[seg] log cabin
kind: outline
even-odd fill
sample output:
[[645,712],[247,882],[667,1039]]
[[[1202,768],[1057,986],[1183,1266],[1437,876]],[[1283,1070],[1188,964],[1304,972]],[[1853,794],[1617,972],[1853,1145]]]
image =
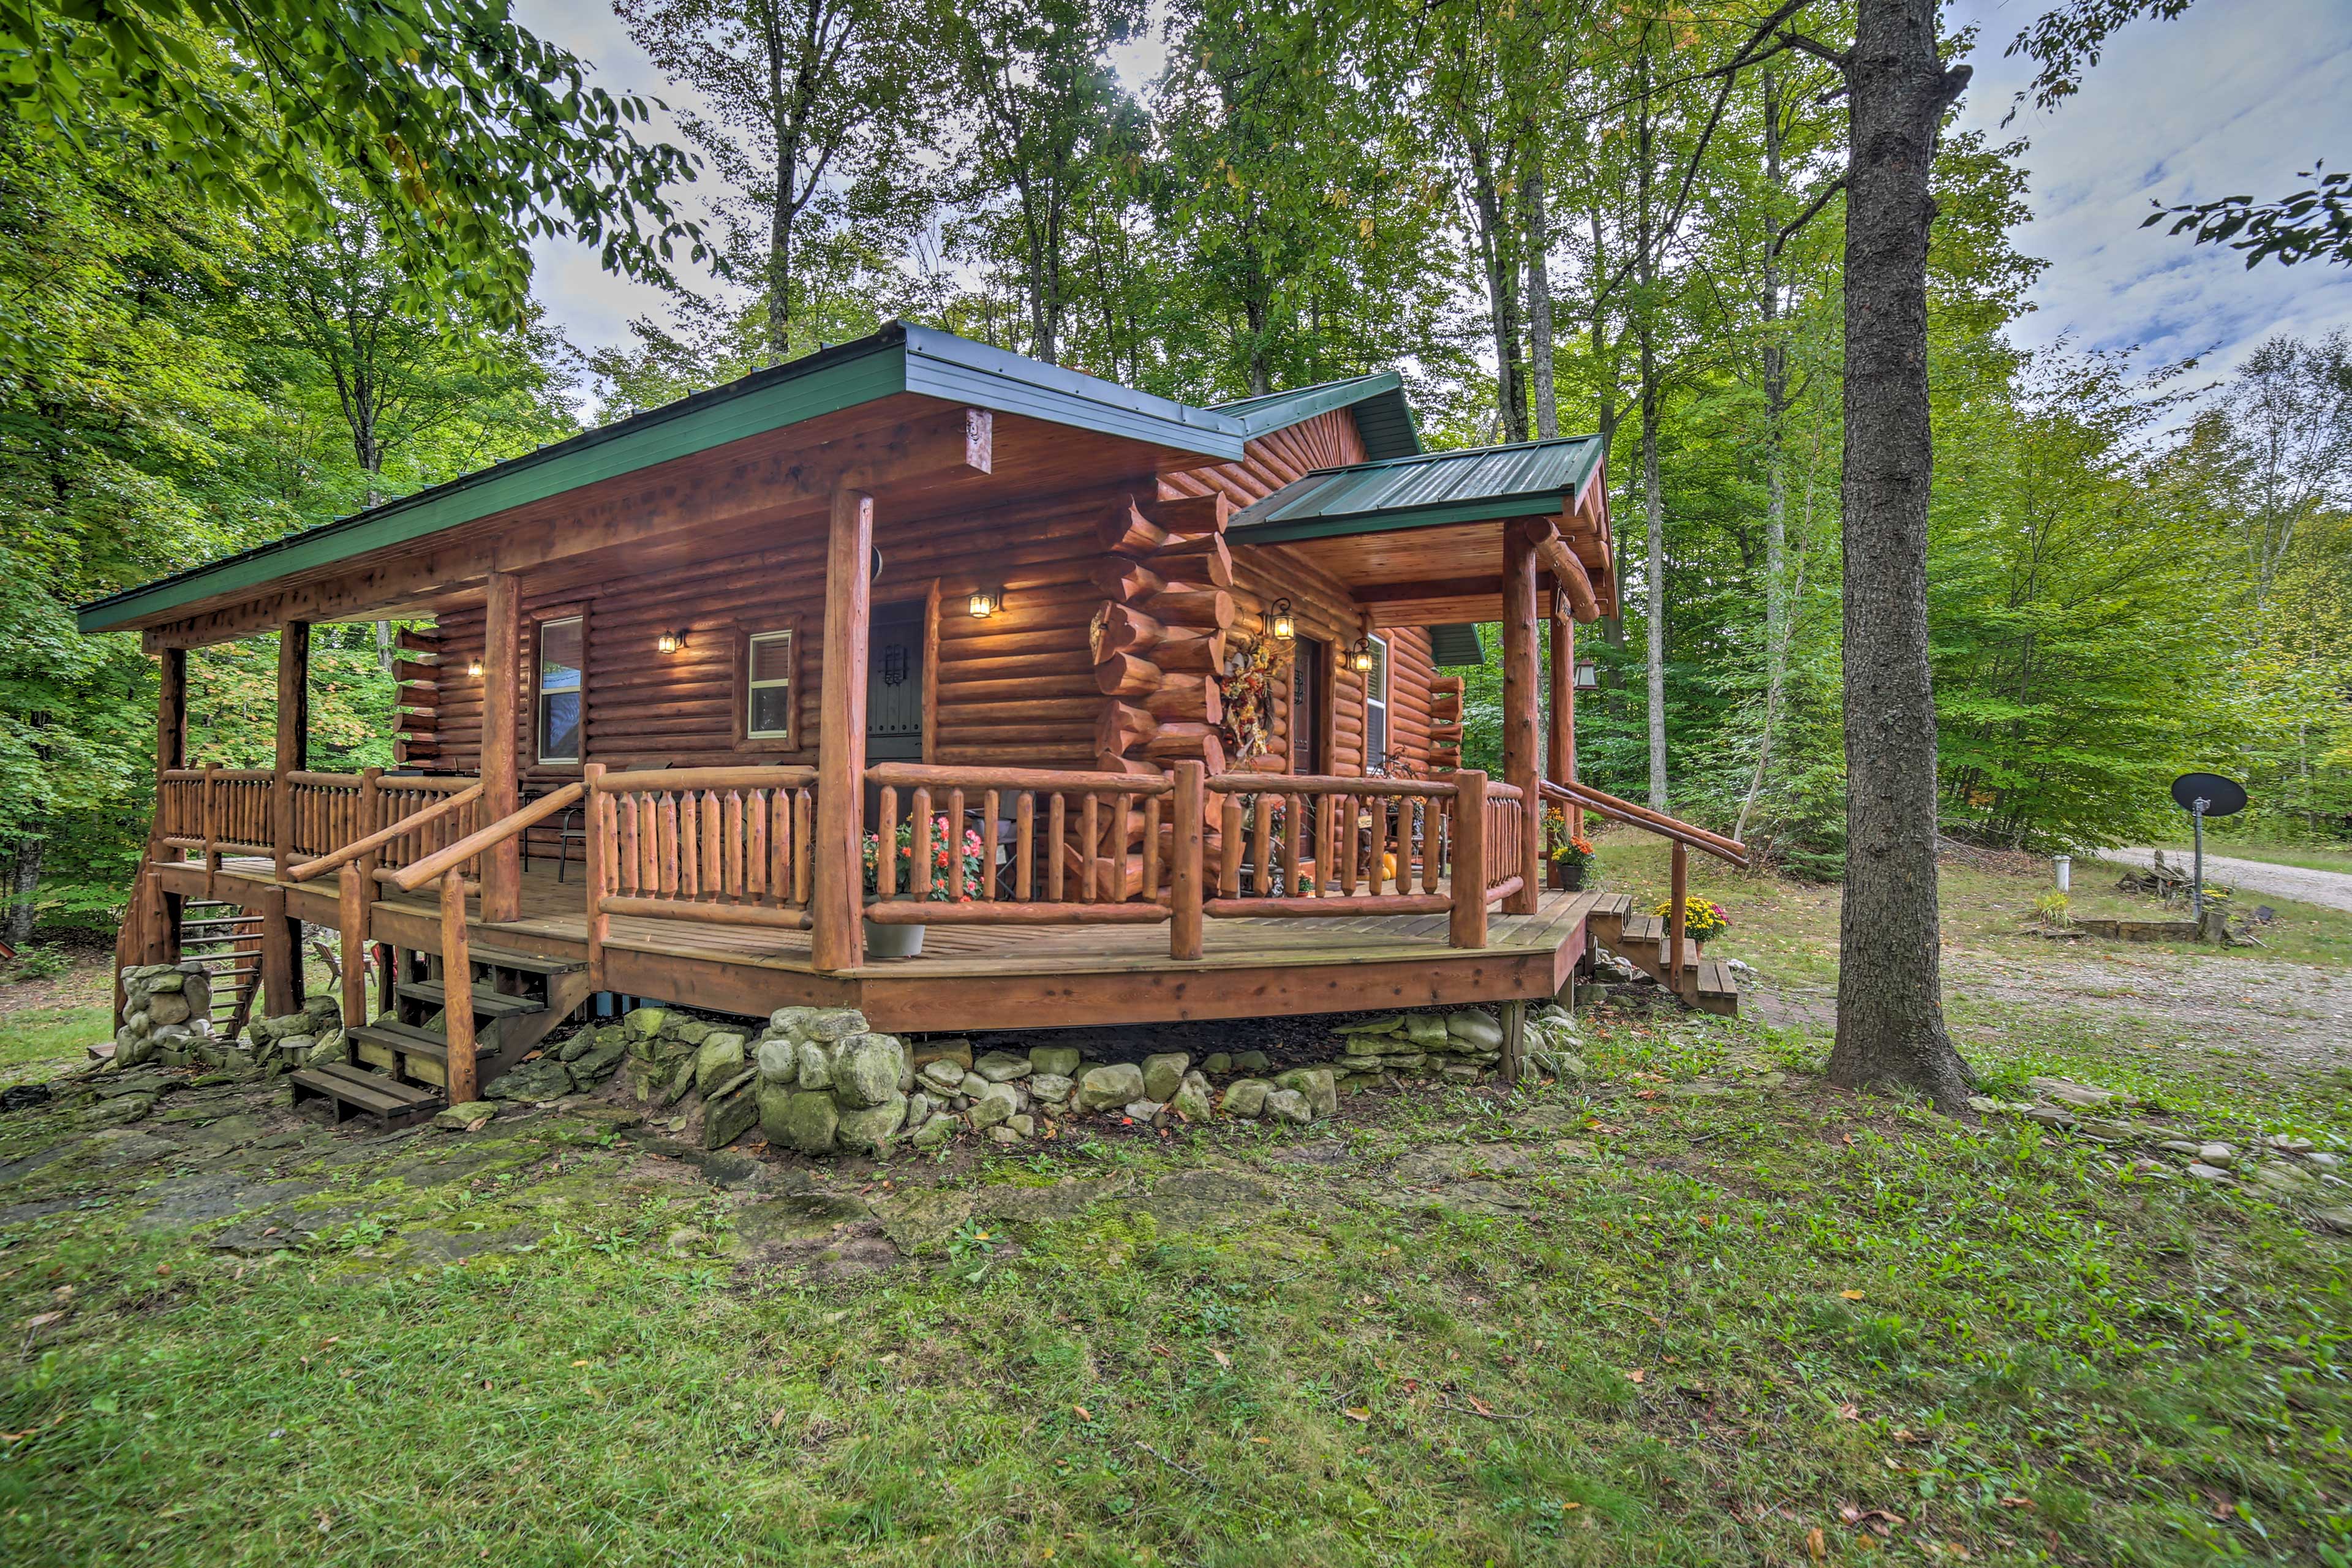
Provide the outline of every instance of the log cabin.
[[[136,631],[161,665],[155,817],[118,952],[121,965],[177,962],[203,924],[250,942],[221,993],[273,1016],[299,1008],[303,922],[340,934],[342,1005],[373,1083],[331,1091],[373,1114],[465,1100],[569,1016],[631,996],[754,1016],[792,1004],[859,1006],[878,1029],[935,1031],[1233,1017],[1483,1002],[1517,1006],[1560,993],[1596,935],[1630,936],[1627,900],[1544,888],[1541,816],[1548,801],[1636,825],[1726,858],[1739,847],[1582,786],[1574,774],[1574,631],[1618,605],[1601,441],[1588,436],[1468,451],[1426,451],[1393,371],[1197,408],[908,323],[888,328],[436,487],[83,606],[85,633]],[[397,766],[311,772],[306,738],[310,628],[323,622],[400,620]],[[279,637],[274,767],[234,771],[187,755],[187,651],[272,631]],[[1444,668],[1482,659],[1478,624],[1500,623],[1505,681],[1501,777],[1461,767],[1462,679]],[[1678,918],[1661,967],[1688,995],[1722,984],[1684,953]]]

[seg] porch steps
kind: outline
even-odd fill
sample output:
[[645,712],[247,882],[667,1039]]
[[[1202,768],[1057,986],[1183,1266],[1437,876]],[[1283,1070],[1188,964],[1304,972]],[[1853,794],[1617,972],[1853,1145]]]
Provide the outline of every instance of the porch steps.
[[[436,1112],[446,1104],[448,1043],[444,1028],[424,1021],[444,1014],[448,1004],[448,977],[403,977],[395,982],[392,1011],[348,1029],[355,1061],[311,1070],[310,1082],[296,1081],[296,1099],[316,1097],[334,1100],[337,1121],[354,1113],[374,1117],[388,1126],[404,1125]],[[476,1020],[477,1083],[486,1084],[513,1067],[590,998],[586,964],[499,948],[473,947],[468,953],[471,973],[466,997]]]
[[338,1122],[355,1113],[377,1118],[387,1128],[405,1126],[425,1119],[445,1107],[441,1095],[387,1076],[371,1073],[350,1063],[331,1063],[300,1069],[289,1076],[295,1100],[320,1099],[328,1102]]
[[1664,917],[1633,912],[1631,895],[1620,894],[1601,901],[1589,918],[1595,941],[1672,988],[1688,1005],[1701,1011],[1724,1016],[1738,1016],[1738,992],[1736,974],[1722,961],[1699,955],[1695,943],[1686,942],[1681,973],[1670,984],[1667,974],[1670,933]]
[[[546,1005],[541,998],[501,993],[478,984],[471,992],[473,1008],[477,1018],[500,1018],[543,1011]],[[399,996],[423,1001],[437,1010],[446,1006],[446,988],[440,981],[414,981],[401,984],[396,987]]]

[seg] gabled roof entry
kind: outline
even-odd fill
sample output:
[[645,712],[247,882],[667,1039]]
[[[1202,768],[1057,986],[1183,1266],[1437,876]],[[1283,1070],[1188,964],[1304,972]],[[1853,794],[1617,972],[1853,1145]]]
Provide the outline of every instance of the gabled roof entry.
[[1234,514],[1231,531],[1255,544],[1548,513],[1572,500],[1599,467],[1605,453],[1600,437],[1589,436],[1398,458],[1317,471]]
[[1290,391],[1266,394],[1213,405],[1214,411],[1239,418],[1251,438],[1285,427],[1342,406],[1350,410],[1369,458],[1375,460],[1420,454],[1423,447],[1410,406],[1403,395],[1402,375],[1392,370],[1316,384]]

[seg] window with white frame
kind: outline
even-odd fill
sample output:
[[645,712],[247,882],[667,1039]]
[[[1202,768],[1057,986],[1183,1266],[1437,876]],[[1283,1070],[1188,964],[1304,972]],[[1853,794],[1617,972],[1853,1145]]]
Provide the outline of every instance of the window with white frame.
[[791,744],[793,717],[793,633],[788,629],[751,635],[746,640],[746,738]]
[[538,628],[537,730],[539,761],[543,763],[580,762],[582,753],[584,689],[584,617],[574,616],[541,622]]
[[1373,663],[1365,679],[1366,702],[1366,763],[1369,768],[1385,767],[1389,759],[1389,647],[1385,637],[1374,637],[1368,638]]

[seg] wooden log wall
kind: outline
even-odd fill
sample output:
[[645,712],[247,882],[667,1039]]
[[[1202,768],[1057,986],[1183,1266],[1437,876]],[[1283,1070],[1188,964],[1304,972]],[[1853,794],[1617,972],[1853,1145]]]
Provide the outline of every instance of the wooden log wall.
[[[1005,764],[1157,773],[1186,757],[1225,771],[1217,682],[1237,635],[1262,636],[1272,599],[1288,596],[1304,633],[1331,646],[1326,712],[1331,768],[1351,773],[1364,767],[1364,684],[1341,656],[1366,626],[1344,584],[1279,548],[1232,547],[1223,535],[1226,516],[1311,469],[1363,458],[1352,416],[1339,410],[1254,441],[1242,462],[1159,479],[1136,476],[988,511],[906,522],[877,515],[876,540],[886,564],[873,592],[877,606],[926,599],[937,582],[940,607],[928,760],[942,765]],[[538,764],[533,713],[532,625],[551,613],[579,607],[586,617],[586,756],[614,767],[814,763],[821,687],[824,526],[814,518],[763,548],[724,552],[689,569],[635,574],[619,555],[605,584],[540,590],[525,578],[521,637],[511,654],[523,668],[518,752],[525,783],[542,789],[576,776],[577,767]],[[478,768],[482,722],[482,608],[469,605],[443,612],[435,628],[403,637],[401,761],[436,773]],[[795,733],[791,745],[740,741],[740,633],[797,626]],[[1425,634],[1416,627],[1391,630],[1391,749],[1420,771],[1432,764],[1432,671]],[[1289,686],[1279,682],[1265,769],[1304,771],[1313,748],[1289,734]],[[970,616],[967,599],[978,588],[1002,588],[1004,607],[987,619]],[[656,652],[663,631],[685,633],[679,652]]]
[[[824,531],[820,517],[768,548],[719,555],[692,568],[635,578],[619,560],[608,584],[537,591],[526,578],[522,636],[513,656],[525,665],[519,748],[524,780],[541,788],[577,776],[578,767],[539,765],[532,723],[531,626],[551,613],[580,606],[585,615],[587,678],[585,756],[618,768],[761,763],[814,764],[821,695]],[[973,514],[897,523],[880,509],[875,532],[885,567],[872,592],[876,605],[924,601],[938,582],[940,605],[930,760],[942,764],[1003,763],[1085,769],[1097,761],[1097,729],[1104,704],[1088,644],[1088,618],[1101,602],[1099,521],[1147,479],[1122,481]],[[471,771],[479,757],[482,680],[464,672],[482,648],[483,612],[470,606],[442,614],[431,717],[435,771]],[[740,741],[739,634],[798,627],[793,743]],[[1004,607],[986,619],[969,615],[969,596],[978,588],[1002,588]],[[684,632],[684,647],[669,655],[656,650],[662,631]]]

